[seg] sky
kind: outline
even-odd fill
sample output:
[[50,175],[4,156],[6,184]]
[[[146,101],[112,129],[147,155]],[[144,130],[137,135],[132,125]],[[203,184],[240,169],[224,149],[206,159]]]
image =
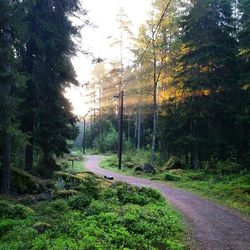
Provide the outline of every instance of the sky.
[[[77,78],[82,85],[91,79],[91,72],[93,68],[92,60],[99,57],[109,61],[116,58],[119,58],[120,54],[120,49],[117,47],[111,47],[111,45],[115,40],[119,38],[119,30],[117,26],[117,16],[121,7],[123,7],[131,23],[131,29],[135,36],[136,35],[141,24],[145,22],[150,11],[152,0],[82,0],[82,7],[88,11],[87,17],[92,25],[84,27],[81,31],[82,39],[81,37],[80,45],[81,49],[89,52],[88,57],[82,53],[78,53],[77,57],[73,57],[72,61],[77,75]],[[84,102],[84,89],[73,87],[66,90],[66,95],[72,103],[76,115],[81,116],[85,115],[88,109],[87,105]],[[131,55],[128,50],[124,49],[124,57],[125,57],[127,62],[132,60]],[[130,46],[129,41],[125,41],[124,48],[125,48]]]

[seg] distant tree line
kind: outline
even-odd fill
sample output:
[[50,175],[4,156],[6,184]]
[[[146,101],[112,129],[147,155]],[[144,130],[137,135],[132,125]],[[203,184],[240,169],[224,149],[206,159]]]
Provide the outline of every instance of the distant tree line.
[[[124,68],[122,86],[125,92],[125,109],[124,136],[126,143],[130,142],[130,147],[135,149],[146,148],[151,148],[152,158],[154,162],[154,150],[160,151],[162,156],[166,159],[173,155],[182,157],[188,165],[199,169],[202,162],[214,157],[222,160],[229,159],[242,163],[245,167],[249,166],[250,160],[250,36],[250,0],[204,0],[180,1],[156,0],[149,21],[142,25],[133,50],[135,57],[135,62],[133,66]],[[113,127],[117,127],[116,117],[117,103],[111,98],[118,90],[116,86],[120,81],[119,77],[121,69],[115,63],[112,70],[106,69],[106,73],[93,80],[102,91],[101,96],[97,93],[91,98],[98,98],[96,102],[101,103],[102,111],[95,113],[96,119],[102,117],[102,133],[110,130],[110,124],[106,127],[104,121],[109,120]],[[92,118],[92,125],[96,132],[91,134],[91,129],[88,133],[91,138],[88,142],[90,146],[100,130]],[[105,70],[105,64],[101,63],[96,67],[101,67]]]

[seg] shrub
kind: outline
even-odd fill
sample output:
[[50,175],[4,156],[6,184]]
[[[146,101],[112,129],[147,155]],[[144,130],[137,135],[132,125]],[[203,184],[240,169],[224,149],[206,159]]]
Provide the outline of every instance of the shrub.
[[2,200],[0,202],[0,217],[5,218],[18,218],[23,219],[28,217],[29,216],[34,215],[34,210],[26,206],[19,204],[12,204],[6,201]]
[[234,174],[239,173],[245,168],[242,165],[236,162],[230,161],[231,160],[227,160],[223,161],[218,161],[216,165],[216,171],[223,174]]
[[88,177],[84,178],[80,185],[78,187],[79,190],[85,194],[91,196],[89,197],[94,197],[92,198],[97,199],[99,195],[101,189],[100,186],[100,181],[94,176],[86,176]]
[[170,173],[166,173],[165,177],[164,178],[165,180],[172,181],[180,181],[180,177],[179,177],[176,175]]
[[49,209],[49,211],[62,211],[63,212],[68,210],[69,209],[68,202],[64,199],[60,198],[62,199],[58,199],[54,201],[50,202],[48,208],[52,208],[51,209],[51,210]]
[[88,206],[89,206],[92,200],[92,199],[89,195],[83,194],[76,196],[71,198],[69,201],[69,205],[72,209],[79,210],[83,210]]

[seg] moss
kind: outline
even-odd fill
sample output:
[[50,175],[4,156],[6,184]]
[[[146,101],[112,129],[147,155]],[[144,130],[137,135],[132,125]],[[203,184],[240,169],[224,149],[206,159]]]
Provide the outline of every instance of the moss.
[[3,218],[19,218],[23,219],[33,215],[35,214],[34,210],[29,207],[19,204],[13,204],[5,200],[0,200],[0,217]]
[[180,169],[184,168],[184,164],[183,164],[181,159],[179,157],[173,156],[172,157],[171,156],[167,162],[166,162],[161,170],[164,171],[172,169]]
[[55,193],[55,197],[58,198],[68,198],[66,197],[77,195],[78,192],[75,190],[60,190],[62,191],[58,191]]
[[30,193],[39,193],[43,192],[47,189],[48,185],[48,182],[30,174],[27,172],[21,169],[17,168],[11,168],[12,176],[12,182],[11,180],[12,186],[12,191],[19,194]]

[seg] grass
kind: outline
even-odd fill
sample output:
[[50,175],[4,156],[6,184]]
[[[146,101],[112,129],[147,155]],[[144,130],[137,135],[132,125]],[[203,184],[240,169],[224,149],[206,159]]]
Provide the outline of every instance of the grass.
[[30,196],[17,200],[0,198],[0,250],[9,250],[30,249],[37,250],[48,249],[59,250],[63,249],[78,250],[90,249],[95,250],[114,249],[165,249],[176,250],[187,249],[186,236],[182,219],[157,191],[146,188],[140,188],[118,183],[112,184],[93,175],[90,175],[81,179],[77,178],[80,182],[76,184],[74,178],[65,178],[65,185],[70,189],[66,190],[55,190],[55,195],[44,200],[39,201]]
[[194,192],[202,196],[237,210],[249,216],[250,216],[250,173],[244,171],[240,174],[228,175],[222,175],[218,174],[216,175],[206,174],[202,172],[186,171],[181,172],[183,173],[174,174],[180,179],[173,182],[175,186],[189,190]]
[[73,173],[76,173],[84,171],[84,154],[78,149],[74,150],[72,150],[70,154],[64,156],[56,159],[56,163],[61,166],[62,169]]
[[[156,174],[147,174],[143,173],[139,174],[140,178],[141,177],[168,183],[169,184],[195,193],[203,197],[211,200],[234,209],[245,214],[245,215],[250,216],[250,175],[249,171],[243,171],[238,174],[209,174],[203,171],[183,170],[180,169],[161,172],[160,173],[159,168]],[[124,161],[123,168],[120,171],[117,167],[117,161],[116,156],[112,155],[108,157],[106,155],[101,162],[101,167],[106,168],[113,171],[127,175],[133,175],[138,176],[138,174],[134,172],[133,168],[124,167],[126,164]],[[135,167],[141,164],[136,165],[136,161],[130,154],[130,159]],[[123,158],[126,162],[126,157]]]

